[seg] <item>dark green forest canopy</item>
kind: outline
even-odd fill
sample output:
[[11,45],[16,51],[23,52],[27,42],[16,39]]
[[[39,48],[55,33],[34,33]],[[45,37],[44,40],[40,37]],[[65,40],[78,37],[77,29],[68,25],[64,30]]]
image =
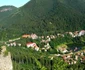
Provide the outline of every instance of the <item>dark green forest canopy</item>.
[[13,34],[17,35],[21,34],[19,35],[26,33],[35,33],[41,35],[51,34],[55,34],[59,32],[64,33],[62,32],[70,31],[74,31],[78,30],[85,29],[85,9],[84,11],[85,7],[85,1],[83,0],[32,0],[30,1],[23,6],[17,9],[16,12],[15,12],[11,15],[10,15],[2,21],[1,20],[0,25],[1,31],[2,31],[7,34],[4,35],[13,35]]
[[5,19],[6,18],[10,15],[14,13],[17,8],[13,6],[1,6],[0,9],[0,21]]

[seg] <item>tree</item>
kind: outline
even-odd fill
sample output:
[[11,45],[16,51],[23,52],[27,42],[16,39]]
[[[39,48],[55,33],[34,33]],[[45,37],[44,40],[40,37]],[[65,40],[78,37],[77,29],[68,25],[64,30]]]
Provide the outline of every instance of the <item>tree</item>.
[[64,62],[63,59],[62,59],[58,57],[59,58],[55,58],[53,62],[54,62],[53,65],[53,70],[57,70],[55,69],[60,70],[66,70],[67,65],[68,64]]

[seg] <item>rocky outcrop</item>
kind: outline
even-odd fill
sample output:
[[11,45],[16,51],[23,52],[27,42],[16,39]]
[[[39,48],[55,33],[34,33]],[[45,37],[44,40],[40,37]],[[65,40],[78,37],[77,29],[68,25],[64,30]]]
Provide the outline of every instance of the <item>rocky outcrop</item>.
[[11,8],[5,8],[1,10],[0,11],[1,12],[11,11],[13,9]]
[[11,55],[9,51],[7,55],[5,55],[6,49],[6,47],[4,46],[2,46],[2,50],[0,56],[0,70],[13,70],[12,62],[11,57]]

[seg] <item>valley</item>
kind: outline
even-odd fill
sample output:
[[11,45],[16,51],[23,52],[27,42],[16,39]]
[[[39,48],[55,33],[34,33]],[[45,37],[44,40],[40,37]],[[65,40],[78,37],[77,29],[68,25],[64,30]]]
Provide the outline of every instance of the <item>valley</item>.
[[[1,6],[0,9],[0,68],[1,68],[0,70],[37,70],[85,70],[85,1],[83,0],[31,0],[27,2],[27,3],[20,7],[17,7],[10,5]],[[4,50],[5,50],[3,53],[1,52]]]

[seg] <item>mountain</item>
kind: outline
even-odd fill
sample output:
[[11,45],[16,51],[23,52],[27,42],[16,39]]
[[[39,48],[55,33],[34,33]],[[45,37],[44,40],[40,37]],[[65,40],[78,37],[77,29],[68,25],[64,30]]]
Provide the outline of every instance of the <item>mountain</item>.
[[23,6],[21,7],[15,12],[11,15],[4,19],[5,20],[0,22],[1,23],[0,25],[1,31],[3,31],[7,36],[5,37],[7,37],[10,35],[16,36],[14,35],[20,35],[26,33],[35,33],[41,35],[52,34],[56,34],[60,32],[62,33],[68,31],[73,31],[78,30],[85,29],[85,23],[84,25],[85,21],[85,0],[32,0],[30,1]]
[[11,14],[15,12],[13,11],[17,8],[13,6],[1,6],[0,9],[0,20],[4,19],[5,18]]

